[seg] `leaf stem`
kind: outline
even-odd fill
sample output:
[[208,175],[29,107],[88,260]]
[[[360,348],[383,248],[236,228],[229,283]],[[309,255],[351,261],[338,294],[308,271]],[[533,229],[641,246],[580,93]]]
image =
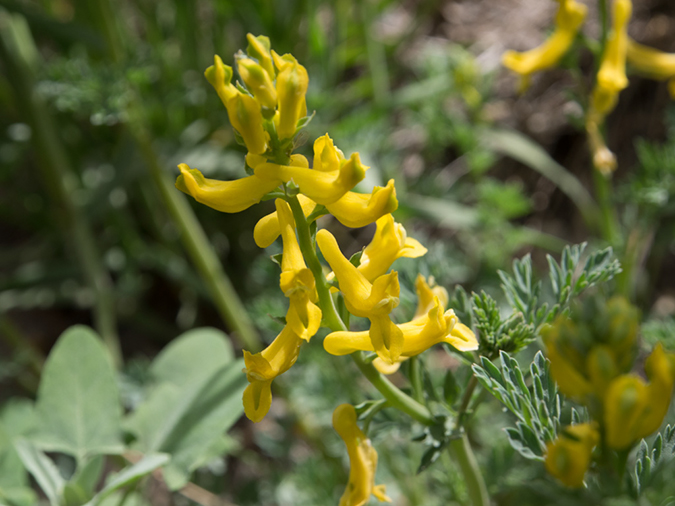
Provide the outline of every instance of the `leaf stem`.
[[489,498],[486,486],[475,456],[468,440],[466,433],[463,433],[461,438],[451,440],[449,444],[449,450],[455,456],[465,480],[471,502],[475,506],[490,506]]

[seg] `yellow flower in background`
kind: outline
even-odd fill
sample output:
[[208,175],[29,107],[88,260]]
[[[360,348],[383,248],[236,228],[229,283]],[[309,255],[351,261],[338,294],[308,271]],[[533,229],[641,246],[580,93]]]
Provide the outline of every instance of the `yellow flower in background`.
[[395,222],[392,215],[388,214],[378,219],[376,223],[377,227],[373,238],[363,251],[358,269],[365,278],[372,281],[387,272],[395,260],[402,257],[415,258],[425,255],[428,250],[416,240],[407,236],[405,229],[401,224]]
[[614,449],[620,450],[631,446],[634,442],[655,432],[661,424],[668,410],[673,392],[673,385],[675,381],[675,355],[665,352],[660,342],[645,362],[645,369],[649,383],[638,376],[633,374],[623,375],[613,381],[608,390],[604,402],[604,413],[607,444]]
[[295,135],[298,120],[307,116],[307,110],[305,97],[308,87],[308,75],[306,70],[290,53],[280,56],[272,50],[273,61],[279,71],[276,80],[276,88],[278,99],[278,115],[275,119],[277,134],[280,140],[289,139]]
[[652,79],[659,80],[668,80],[668,87],[671,97],[675,99],[675,53],[666,53],[640,44],[628,38],[627,59],[632,68],[640,74]]
[[178,164],[181,172],[176,181],[176,187],[181,191],[193,197],[199,202],[219,211],[229,213],[235,213],[240,212],[259,202],[268,193],[278,186],[276,182],[261,179],[254,175],[231,181],[222,181],[205,178],[199,170],[190,168],[187,164]]
[[600,123],[604,118],[616,105],[620,91],[627,87],[628,81],[625,68],[628,43],[627,26],[632,13],[632,4],[630,0],[614,0],[613,9],[613,29],[607,41],[598,72],[596,86],[593,93],[589,120]]
[[[393,362],[400,362],[405,359],[419,354],[438,343],[444,342],[461,351],[470,351],[478,349],[478,344],[474,334],[468,327],[459,323],[452,309],[445,311],[439,300],[435,296],[433,306],[426,315],[406,323],[396,325],[403,335],[403,343],[400,357]],[[340,331],[329,334],[324,340],[324,347],[328,353],[335,355],[346,355],[358,350],[365,351],[376,351],[368,331],[356,332]],[[385,360],[385,367],[383,372],[391,374],[390,369]]]
[[298,336],[307,341],[315,334],[320,326],[322,314],[321,309],[315,304],[317,297],[315,286],[315,279],[311,271],[307,268],[295,234],[295,224],[290,207],[285,201],[279,199],[275,201],[283,242],[283,252],[281,266],[282,271],[280,279],[280,287],[286,297],[290,298],[290,306],[286,318],[287,324]]
[[548,443],[545,459],[545,466],[548,472],[568,487],[582,487],[585,474],[590,464],[592,451],[599,441],[599,433],[593,424],[585,423],[566,427],[556,440]]
[[[263,179],[277,183],[293,181],[304,195],[308,197],[318,204],[328,205],[333,203],[341,198],[359,182],[365,177],[365,173],[368,167],[362,165],[358,153],[354,153],[347,161],[343,157],[335,164],[331,166],[331,170],[317,170],[295,165],[284,166],[271,163],[263,163],[254,167],[255,175]],[[316,142],[318,142],[323,138],[319,138]]]
[[377,453],[366,436],[357,425],[357,415],[354,407],[349,404],[342,404],[336,408],[333,414],[333,426],[335,430],[345,443],[350,461],[350,470],[348,484],[340,500],[339,506],[364,506],[369,500],[372,494],[380,501],[392,502],[386,495],[385,485],[375,485],[375,476],[377,465]]
[[558,0],[560,5],[555,20],[555,29],[553,33],[543,44],[536,48],[525,52],[507,51],[503,56],[503,65],[522,76],[520,88],[521,92],[525,91],[529,85],[531,75],[536,72],[548,69],[555,66],[558,62],[570,48],[579,30],[585,19],[587,12],[586,6],[573,0]]
[[287,325],[270,345],[261,352],[254,354],[244,350],[245,369],[244,371],[250,384],[245,390],[243,396],[243,403],[246,416],[253,422],[260,422],[270,409],[272,400],[271,384],[274,379],[285,372],[294,364],[298,357],[300,348],[304,340],[292,331]]
[[215,54],[214,59],[214,65],[207,68],[204,75],[216,91],[226,107],[230,121],[233,127],[243,138],[247,148],[251,153],[260,154],[266,152],[268,135],[263,128],[263,119],[259,103],[253,97],[242,92],[231,84],[232,72],[231,67],[224,65],[220,57]]
[[350,313],[356,316],[369,318],[371,322],[371,327],[368,333],[374,350],[382,359],[389,363],[395,362],[401,354],[403,342],[403,336],[400,329],[391,321],[389,314],[399,303],[400,286],[398,280],[398,273],[394,271],[379,277],[371,283],[342,253],[333,235],[323,228],[317,232],[316,240],[322,254],[331,267],[340,285],[340,290],[344,296],[345,304]]

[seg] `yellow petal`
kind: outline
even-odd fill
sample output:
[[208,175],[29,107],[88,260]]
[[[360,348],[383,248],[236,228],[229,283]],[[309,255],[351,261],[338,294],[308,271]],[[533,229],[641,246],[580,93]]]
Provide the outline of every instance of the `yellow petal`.
[[268,37],[262,35],[258,36],[254,36],[248,32],[247,37],[249,44],[247,48],[247,54],[252,57],[258,60],[260,64],[268,73],[271,78],[274,79],[276,75],[270,51],[271,47],[270,41]]
[[408,359],[408,357],[401,356],[399,360],[391,364],[389,364],[377,356],[372,363],[375,368],[382,374],[387,375],[393,374],[398,371],[402,362]]
[[447,335],[444,341],[460,351],[472,351],[477,350],[479,346],[474,332],[467,326],[459,322],[453,327],[449,337]]
[[647,77],[658,80],[664,80],[672,78],[675,74],[675,53],[667,53],[640,44],[629,38],[627,45],[627,59],[634,70]]
[[[259,220],[254,229],[254,239],[259,248],[265,248],[271,245],[279,236],[281,232],[280,229],[278,215],[276,211]],[[298,199],[301,205],[305,217],[309,216],[316,206],[316,203],[303,195],[298,195]]]
[[604,402],[604,418],[607,444],[614,449],[620,450],[629,447],[639,436],[642,415],[649,401],[647,385],[640,377],[631,374],[620,376],[612,382],[608,389]]
[[292,138],[295,134],[298,120],[306,116],[307,112],[305,97],[308,86],[308,75],[306,69],[301,65],[290,55],[286,55],[282,58],[272,51],[275,62],[280,70],[277,76],[276,87],[278,98],[278,108],[279,114],[277,128],[277,133],[280,140]]
[[251,421],[256,423],[261,421],[266,415],[270,409],[272,400],[271,387],[271,380],[269,381],[255,381],[248,385],[243,394],[243,403],[245,414]]
[[290,305],[286,317],[286,321],[291,330],[295,333],[302,339],[308,342],[316,333],[320,327],[322,316],[322,311],[317,305],[310,301],[309,296],[294,296],[290,297]]
[[[295,223],[292,212],[288,203],[281,199],[276,199],[275,204],[281,232],[283,244],[283,254],[281,268],[283,272],[289,272],[296,273],[307,268],[296,237],[295,227]],[[286,293],[287,289],[282,286],[282,290]]]
[[675,379],[675,372],[672,354],[666,354],[660,342],[645,362],[645,371],[649,380],[648,390],[647,393],[649,400],[640,421],[640,425],[637,432],[637,438],[646,437],[656,431],[661,425],[668,411],[673,391],[673,386]]
[[388,314],[370,317],[371,325],[369,331],[369,338],[372,344],[374,350],[381,359],[387,363],[392,364],[398,361],[403,350],[404,344],[404,335],[400,328],[392,322]]
[[562,393],[577,400],[582,400],[592,392],[592,387],[590,383],[559,351],[556,341],[551,339],[545,339],[545,343],[547,348],[547,354],[551,364],[550,368],[552,376]]
[[263,106],[273,110],[276,107],[277,97],[276,91],[270,75],[261,65],[250,58],[239,58],[237,62],[239,73],[247,88],[254,96],[257,101]]
[[238,93],[236,87],[231,84],[232,75],[233,73],[231,67],[223,64],[222,60],[218,55],[214,55],[214,65],[207,68],[204,74],[206,78],[216,91],[224,105],[226,105],[227,101]]
[[317,138],[313,146],[314,158],[313,169],[323,172],[330,172],[339,170],[341,164],[345,159],[344,154],[335,146],[333,141],[327,133],[323,136]]
[[177,177],[176,188],[194,197],[197,201],[222,212],[233,213],[240,212],[257,203],[268,193],[277,187],[277,183],[251,176],[231,181],[221,181],[205,178],[198,169],[191,169],[187,164],[180,164],[181,175]]
[[418,298],[418,305],[413,320],[426,315],[434,306],[434,297],[438,297],[440,302],[443,307],[447,307],[449,298],[447,290],[445,288],[435,285],[433,277],[429,277],[429,282],[419,273],[415,282],[415,286]]
[[547,444],[547,450],[545,458],[545,464],[547,471],[569,487],[577,488],[582,486],[585,474],[590,464],[592,451],[599,441],[599,435],[594,425],[586,423],[566,427],[556,440]]
[[396,210],[398,206],[394,184],[394,180],[392,178],[385,187],[375,187],[371,194],[361,194],[353,192],[347,192],[345,195],[335,202],[326,206],[329,212],[344,225],[351,228],[360,228],[374,222],[383,216]]
[[248,150],[252,153],[257,154],[261,154],[265,152],[267,148],[267,138],[268,136],[263,127],[263,119],[259,103],[253,97],[236,90],[236,94],[229,98],[225,104],[231,124],[239,133],[242,137]]
[[343,196],[365,177],[365,167],[361,164],[358,154],[354,153],[350,159],[343,163],[338,171],[324,172],[306,168],[290,166],[283,166],[269,163],[260,165],[255,168],[255,174],[263,179],[281,182],[288,182],[293,180],[303,194],[320,204],[326,205],[335,202]]

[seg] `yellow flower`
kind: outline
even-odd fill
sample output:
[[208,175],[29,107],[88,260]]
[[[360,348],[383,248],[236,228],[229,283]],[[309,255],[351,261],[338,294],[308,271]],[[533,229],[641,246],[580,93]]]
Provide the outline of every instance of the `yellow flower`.
[[336,408],[333,414],[333,428],[343,440],[347,448],[350,464],[349,482],[340,500],[339,506],[364,506],[373,494],[379,501],[392,502],[386,495],[385,485],[375,485],[375,476],[377,464],[377,453],[366,436],[357,425],[357,416],[354,407],[348,404],[342,404]]
[[392,215],[388,214],[378,219],[376,223],[376,232],[371,242],[363,251],[358,269],[368,281],[372,281],[387,272],[395,260],[402,257],[415,258],[425,255],[428,250],[416,240],[408,237],[404,228],[401,224],[395,222]]
[[592,451],[599,441],[599,435],[594,425],[587,423],[567,426],[556,440],[547,444],[547,450],[545,458],[545,465],[548,472],[567,486],[577,488],[583,485],[584,476],[590,464]]
[[250,58],[243,57],[238,59],[237,66],[240,74],[247,88],[261,105],[270,109],[275,109],[277,102],[277,93],[271,78],[267,71],[261,65]]
[[276,88],[278,99],[278,115],[275,119],[277,130],[277,134],[280,140],[292,138],[295,134],[298,120],[306,116],[307,112],[305,97],[308,86],[308,75],[306,70],[291,54],[286,54],[280,57],[276,52],[272,51],[273,60],[279,72],[276,81]]
[[261,36],[254,36],[248,32],[247,37],[249,44],[247,48],[247,54],[253,58],[257,59],[260,64],[267,72],[270,78],[274,79],[276,75],[270,51],[271,47],[270,40],[268,37],[260,35]]
[[529,85],[530,77],[533,73],[554,67],[569,49],[574,41],[579,29],[584,22],[587,12],[586,6],[573,0],[558,0],[560,4],[555,20],[555,29],[553,33],[541,46],[526,52],[507,51],[503,57],[503,64],[508,68],[521,75],[520,91],[525,91]]
[[263,119],[258,102],[251,96],[243,93],[231,84],[232,72],[231,67],[224,65],[220,57],[215,54],[214,59],[214,65],[206,69],[205,76],[217,92],[227,110],[230,121],[234,129],[241,134],[247,148],[252,154],[263,154],[267,148],[267,135],[263,127]]
[[671,354],[665,352],[659,343],[650,356],[646,359],[645,368],[649,383],[638,376],[633,374],[622,375],[613,381],[608,390],[604,402],[604,420],[606,432],[607,443],[611,448],[619,450],[627,448],[636,441],[651,434],[659,428],[668,410],[675,380],[675,357]]
[[637,72],[650,78],[657,80],[669,80],[668,88],[672,98],[675,98],[675,53],[666,53],[640,44],[628,38],[627,55],[627,60]]
[[[359,182],[365,177],[365,172],[368,167],[362,165],[358,153],[353,153],[348,161],[341,157],[338,163],[331,165],[331,170],[325,170],[324,166],[320,165],[320,170],[291,165],[286,166],[269,163],[260,164],[254,168],[255,175],[263,179],[279,183],[293,180],[302,193],[318,204],[328,205],[334,203],[341,198]],[[322,138],[316,140],[317,144]]]
[[418,299],[418,305],[413,320],[424,316],[434,307],[435,299],[437,297],[443,307],[447,307],[449,300],[449,296],[447,290],[443,287],[436,285],[433,277],[431,277],[427,280],[419,273],[415,282],[415,286]]
[[[349,191],[345,195],[335,202],[326,206],[327,210],[344,225],[351,228],[358,228],[363,227],[375,221],[383,215],[393,212],[398,206],[393,178],[385,187],[375,187],[371,194],[361,194]],[[278,218],[276,212],[261,218],[254,228],[254,239],[257,245],[262,248],[268,247],[276,240],[280,233]],[[316,207],[316,202],[301,194],[298,197],[305,217],[309,216]]]
[[311,271],[307,268],[295,234],[295,224],[290,207],[285,201],[278,198],[275,202],[283,241],[283,253],[281,267],[280,287],[286,297],[290,298],[290,306],[286,317],[288,325],[294,333],[307,341],[317,332],[321,322],[322,313],[320,308],[315,303],[317,299],[314,276]]
[[250,176],[231,181],[222,181],[205,178],[199,170],[190,168],[187,164],[182,163],[178,166],[181,172],[176,181],[176,187],[183,192],[194,197],[197,201],[222,212],[235,213],[242,211],[259,202],[268,193],[277,187],[277,182],[264,180],[255,176]]
[[250,384],[245,390],[243,396],[243,403],[246,415],[252,422],[258,422],[262,420],[269,410],[272,402],[271,383],[276,377],[284,373],[294,364],[298,357],[300,347],[304,341],[287,326],[286,326],[270,345],[264,350],[256,354],[244,350],[244,358],[246,367],[244,371]]
[[389,363],[396,361],[400,355],[402,349],[403,337],[401,330],[391,321],[389,314],[399,303],[400,286],[398,280],[398,273],[394,271],[379,277],[371,283],[341,252],[333,235],[323,229],[318,231],[316,239],[321,252],[331,267],[339,282],[341,292],[343,293],[346,307],[354,316],[370,318],[371,324],[369,334],[373,349],[381,358]]
[[[397,361],[417,355],[434,345],[443,342],[447,343],[461,351],[470,351],[478,349],[478,344],[474,334],[468,327],[459,323],[452,309],[445,311],[438,298],[434,297],[433,305],[426,315],[406,323],[396,325],[403,335],[403,342],[400,357]],[[368,331],[356,332],[341,331],[329,334],[324,340],[324,347],[328,353],[335,355],[346,355],[358,350],[367,351],[376,351]]]

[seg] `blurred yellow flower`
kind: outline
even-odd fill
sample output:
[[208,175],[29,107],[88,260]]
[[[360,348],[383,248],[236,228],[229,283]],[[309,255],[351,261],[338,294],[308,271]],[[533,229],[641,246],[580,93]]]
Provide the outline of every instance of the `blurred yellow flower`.
[[349,404],[342,404],[336,408],[333,414],[333,426],[335,430],[345,443],[350,461],[350,468],[348,484],[340,500],[339,506],[364,506],[373,494],[379,501],[392,502],[386,495],[385,485],[375,485],[375,478],[378,456],[370,441],[357,425],[357,416],[354,407]]
[[584,22],[587,12],[586,6],[573,0],[557,0],[560,5],[555,20],[555,31],[541,46],[525,52],[507,51],[503,56],[503,65],[521,75],[520,91],[525,91],[529,85],[530,78],[533,73],[554,67],[569,49],[574,41],[579,29]]
[[666,53],[640,44],[628,38],[627,59],[632,68],[640,74],[656,80],[668,80],[668,87],[671,97],[675,99],[675,53]]
[[556,440],[548,443],[545,459],[545,466],[548,472],[568,487],[581,487],[586,472],[590,464],[592,451],[599,441],[599,433],[593,424],[585,423],[566,427]]

